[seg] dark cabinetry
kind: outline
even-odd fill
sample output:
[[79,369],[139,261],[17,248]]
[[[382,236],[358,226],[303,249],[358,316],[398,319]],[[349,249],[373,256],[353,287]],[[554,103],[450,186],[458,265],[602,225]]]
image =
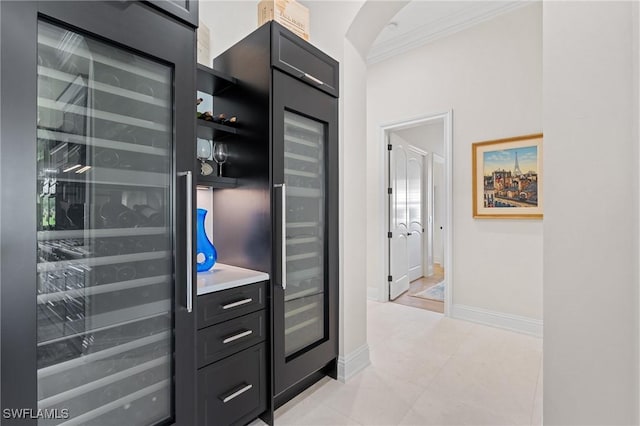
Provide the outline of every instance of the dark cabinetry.
[[267,407],[267,357],[265,341],[267,332],[266,327],[266,314],[264,302],[264,292],[267,282],[259,283],[199,296],[199,308],[197,346],[198,378],[198,425],[239,425],[247,423],[265,411]]
[[[207,112],[212,113],[217,121],[209,121],[200,117],[197,121],[197,127],[198,147],[200,143],[208,144],[213,152],[215,141],[222,141],[228,138],[232,138],[238,134],[238,128],[234,125],[222,121],[218,119],[219,114],[225,114],[216,107],[216,101],[226,90],[238,84],[236,79],[203,65],[197,64],[197,96],[204,101],[198,108],[198,115]],[[214,158],[200,159],[213,167],[213,172],[208,175],[202,174],[203,168],[197,177],[198,185],[216,188],[234,188],[237,184],[237,178],[219,175],[218,168],[213,161]],[[232,159],[235,150],[232,144],[230,155]],[[230,116],[224,115],[229,120]]]
[[197,27],[198,25],[199,10],[198,5],[198,0],[147,0],[148,3],[170,16],[188,24],[193,27]]
[[2,424],[141,424],[195,424],[196,321],[188,301],[196,292],[189,279],[196,271],[186,258],[195,241],[187,223],[195,214],[184,209],[187,199],[195,194],[185,177],[194,171],[194,146],[177,142],[194,140],[195,29],[161,14],[145,2],[29,2],[0,2],[2,56],[0,126],[0,236],[3,249],[0,255],[1,409],[44,409],[57,414],[58,419],[36,419],[35,411],[24,420],[2,418]]
[[269,411],[263,418],[270,420],[270,412],[310,384],[306,379],[321,372],[335,376],[338,347],[338,93],[339,63],[277,24],[272,22],[261,27],[214,60],[215,69],[236,79],[237,84],[227,89],[215,103],[220,109],[236,111],[243,119],[242,131],[232,138],[236,156],[231,172],[238,177],[238,188],[232,191],[214,192],[214,239],[228,251],[222,255],[225,263],[269,272],[272,279],[268,294],[269,326]]

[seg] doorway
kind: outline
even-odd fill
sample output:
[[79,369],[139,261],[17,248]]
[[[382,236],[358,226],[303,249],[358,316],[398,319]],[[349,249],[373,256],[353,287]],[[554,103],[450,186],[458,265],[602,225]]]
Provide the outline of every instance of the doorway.
[[387,284],[385,288],[386,299],[398,303],[442,313],[448,313],[452,294],[451,261],[451,182],[451,112],[419,119],[383,126],[386,157],[386,164],[387,222],[386,236],[387,242]]

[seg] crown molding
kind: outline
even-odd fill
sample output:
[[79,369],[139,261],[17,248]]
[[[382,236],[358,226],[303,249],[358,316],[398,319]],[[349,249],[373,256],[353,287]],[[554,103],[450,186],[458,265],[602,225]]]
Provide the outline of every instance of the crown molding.
[[497,4],[491,8],[486,8],[487,2],[479,2],[478,7],[472,7],[433,22],[423,25],[385,42],[372,46],[367,57],[367,64],[371,65],[383,61],[429,43],[461,31],[485,21],[492,19],[497,16],[537,2],[540,0],[517,0],[506,3]]

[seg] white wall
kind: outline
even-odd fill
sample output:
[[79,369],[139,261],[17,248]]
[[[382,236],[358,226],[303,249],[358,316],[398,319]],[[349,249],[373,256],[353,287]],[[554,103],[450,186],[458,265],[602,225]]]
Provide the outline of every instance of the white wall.
[[367,167],[368,218],[367,233],[367,281],[370,286],[378,286],[385,277],[382,242],[383,228],[383,184],[380,178],[383,161],[383,153],[379,125],[453,109],[453,167],[454,173],[453,192],[454,202],[453,303],[538,320],[542,319],[542,221],[514,220],[478,220],[472,218],[471,147],[472,142],[542,132],[542,39],[541,4],[537,3],[512,11],[459,33],[369,67],[367,91],[368,126]]
[[638,180],[637,98],[638,60],[637,29],[638,15],[631,2],[550,2],[544,4],[544,86],[545,178],[549,184],[545,186],[544,259],[544,424],[549,425],[597,425],[638,424]]
[[257,28],[257,1],[233,0],[220,1],[216,0],[199,0],[199,20],[207,25],[210,31],[210,57],[207,65],[211,67],[213,59],[243,38]]

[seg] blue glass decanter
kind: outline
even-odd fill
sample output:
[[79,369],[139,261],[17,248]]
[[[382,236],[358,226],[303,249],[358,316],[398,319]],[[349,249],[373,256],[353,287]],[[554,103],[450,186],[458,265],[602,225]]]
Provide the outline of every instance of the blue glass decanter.
[[202,262],[197,261],[197,272],[202,272],[210,270],[215,265],[217,258],[217,252],[215,247],[206,235],[205,226],[205,218],[208,210],[197,208],[197,257],[200,257],[201,253],[204,257],[204,261]]

